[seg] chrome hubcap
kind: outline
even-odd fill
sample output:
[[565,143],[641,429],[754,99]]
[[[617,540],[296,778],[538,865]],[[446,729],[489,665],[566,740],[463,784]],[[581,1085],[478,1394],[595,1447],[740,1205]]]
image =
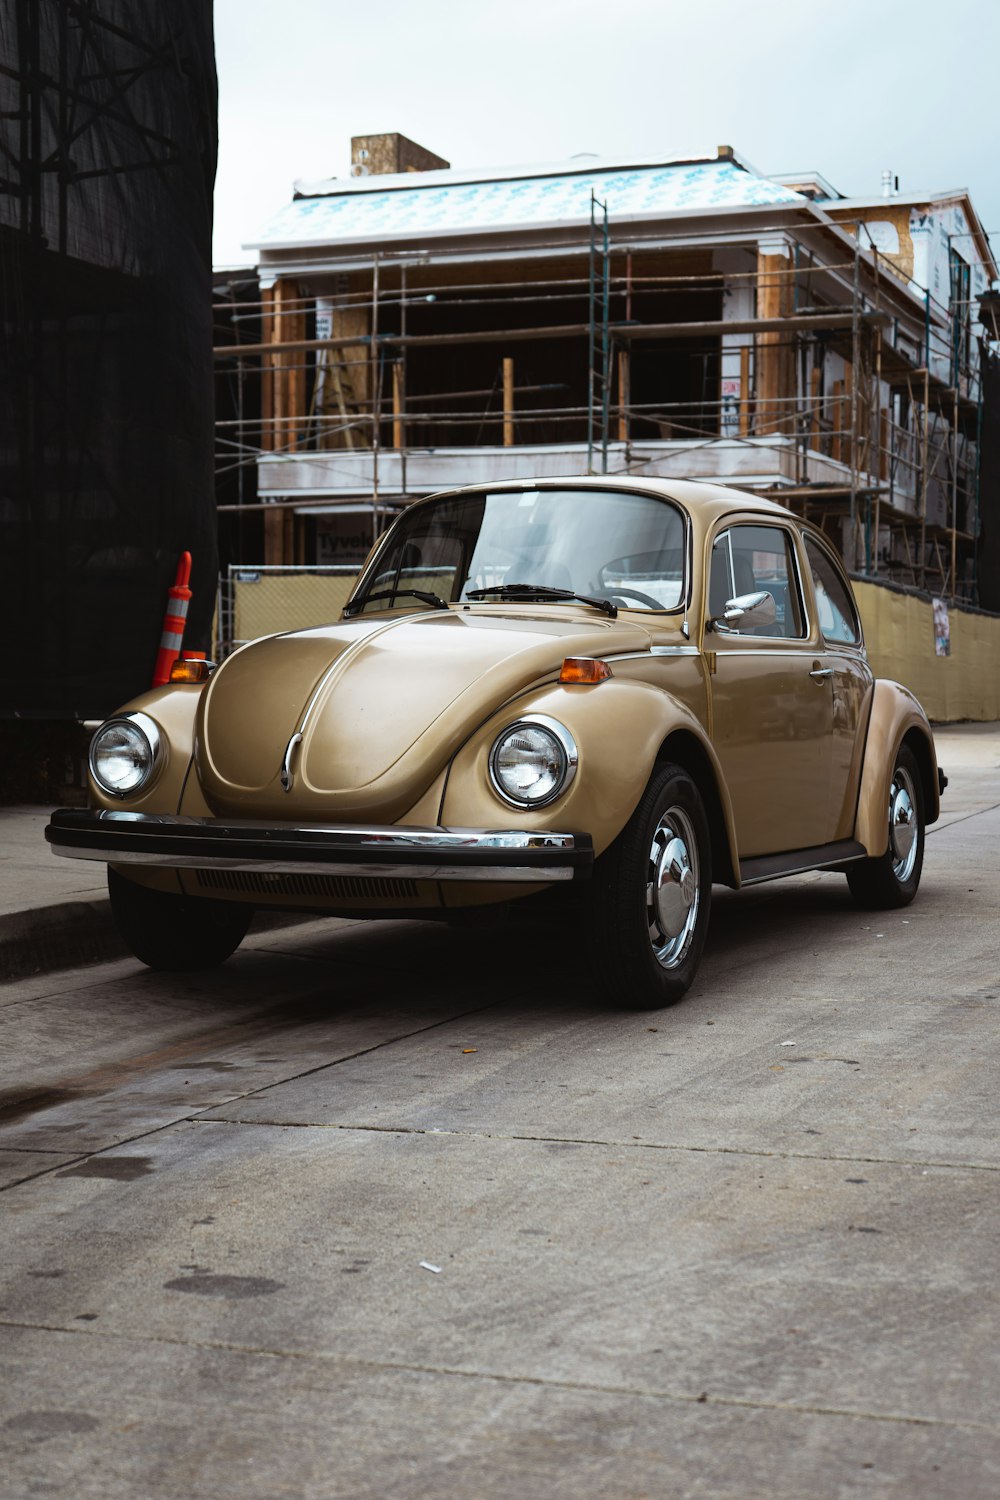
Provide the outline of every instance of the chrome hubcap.
[[658,962],[666,969],[675,968],[686,956],[695,930],[700,902],[698,846],[693,826],[687,814],[679,807],[672,807],[663,814],[652,836],[649,853],[646,895],[647,919],[650,941]]
[[918,847],[917,800],[911,777],[905,768],[898,766],[894,772],[889,799],[889,843],[893,864],[893,873],[899,882],[904,883],[911,876],[916,860]]

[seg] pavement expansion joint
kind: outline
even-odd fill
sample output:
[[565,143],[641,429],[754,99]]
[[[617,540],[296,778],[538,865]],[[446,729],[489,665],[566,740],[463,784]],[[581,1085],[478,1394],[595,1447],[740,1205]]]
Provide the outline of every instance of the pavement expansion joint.
[[510,1132],[360,1123],[295,1121],[205,1115],[191,1115],[184,1121],[193,1125],[245,1126],[291,1130],[318,1130],[509,1141],[543,1144],[565,1144],[604,1148],[736,1156],[763,1159],[871,1164],[967,1171],[1000,1172],[1000,1164],[940,1160],[933,1158],[903,1158],[854,1154],[797,1152],[784,1150],[768,1150],[728,1146],[547,1135],[530,1135]]
[[[67,1153],[55,1149],[33,1146],[22,1146],[4,1141],[0,1141],[3,1150],[7,1152],[28,1154],[34,1156],[52,1155],[57,1157],[61,1160],[65,1160]],[[86,1155],[94,1153],[83,1153]]]
[[213,1351],[254,1357],[339,1365],[360,1370],[387,1371],[496,1382],[501,1384],[692,1405],[866,1421],[903,1426],[980,1433],[995,1436],[998,1429],[985,1423],[812,1403],[806,1404],[717,1395],[702,1390],[699,1394],[613,1382],[583,1381],[407,1361],[358,1358],[320,1350],[281,1349],[227,1341],[169,1337],[153,1334],[139,1336],[81,1327],[0,1318],[0,1328],[30,1332],[53,1333],[134,1345],[155,1345]]
[[[5,1192],[41,1177],[67,1169],[80,1163],[118,1151],[182,1125],[197,1123],[192,1119],[183,1115],[142,1130],[133,1135],[116,1140],[103,1147],[90,1150],[82,1150],[71,1156],[61,1156],[58,1162],[50,1166],[41,1167],[38,1171],[16,1181],[0,1185],[0,1192]],[[35,1152],[33,1147],[25,1147],[21,1150]],[[7,1147],[4,1142],[3,1149],[16,1149]]]
[[944,822],[937,823],[926,828],[926,836],[930,836],[956,826],[971,819],[982,816],[1000,809],[1000,802],[984,808],[980,808],[965,814],[957,816]]

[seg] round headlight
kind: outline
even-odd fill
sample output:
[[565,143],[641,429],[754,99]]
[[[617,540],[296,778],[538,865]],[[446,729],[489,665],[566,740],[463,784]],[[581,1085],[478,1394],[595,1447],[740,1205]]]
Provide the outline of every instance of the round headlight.
[[96,782],[111,795],[124,796],[138,792],[148,781],[158,760],[160,740],[155,724],[146,715],[137,714],[108,721],[95,734],[90,747],[90,768]]
[[495,790],[506,801],[520,808],[540,806],[552,801],[564,791],[575,774],[578,757],[576,745],[568,731],[557,721],[541,715],[525,718],[506,728],[494,742],[489,759],[490,777]]

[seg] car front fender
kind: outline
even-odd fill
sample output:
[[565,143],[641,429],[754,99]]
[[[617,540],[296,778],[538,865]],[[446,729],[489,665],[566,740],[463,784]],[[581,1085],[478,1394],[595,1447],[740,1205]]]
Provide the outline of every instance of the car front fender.
[[173,684],[150,690],[129,701],[108,718],[120,718],[139,711],[153,720],[161,734],[162,760],[160,768],[148,786],[137,795],[123,799],[107,793],[89,777],[90,806],[113,810],[125,807],[131,811],[174,813],[179,811],[185,780],[194,752],[195,716],[202,689],[200,685],[181,685]]
[[[490,827],[514,817],[527,828],[542,827],[590,833],[596,855],[604,851],[623,829],[639,802],[658,759],[676,760],[692,773],[706,801],[715,796],[716,806],[708,811],[715,816],[733,871],[738,870],[731,807],[716,755],[699,720],[689,707],[671,694],[647,684],[618,678],[593,686],[571,686],[555,683],[534,689],[508,703],[480,725],[452,760],[439,821],[448,826]],[[491,787],[488,768],[489,752],[502,728],[532,713],[551,716],[571,732],[579,752],[578,772],[562,797],[534,811],[514,811]],[[731,871],[717,877],[730,879]]]
[[871,857],[880,857],[888,846],[888,802],[893,771],[900,747],[905,740],[912,745],[921,773],[926,824],[934,823],[940,815],[940,796],[936,755],[932,731],[921,704],[908,689],[891,680],[876,680],[864,754],[854,835]]

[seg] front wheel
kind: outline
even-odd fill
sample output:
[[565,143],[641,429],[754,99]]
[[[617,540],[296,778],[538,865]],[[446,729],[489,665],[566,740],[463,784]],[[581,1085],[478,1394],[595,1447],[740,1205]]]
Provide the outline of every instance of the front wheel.
[[623,1008],[642,1010],[668,1006],[680,1000],[694,980],[707,933],[711,900],[711,858],[708,822],[698,789],[688,774],[675,764],[658,767],[628,825],[596,864],[591,890],[591,916],[600,977],[609,999]]
[[888,842],[886,851],[880,856],[855,862],[847,867],[846,874],[851,894],[859,905],[868,909],[892,909],[908,905],[916,894],[921,875],[925,837],[922,781],[916,759],[911,749],[905,743],[899,750],[889,791],[888,808]]
[[108,883],[113,919],[127,946],[140,961],[156,970],[182,972],[216,967],[230,957],[245,936],[252,914],[252,908],[226,902],[166,893],[136,884],[108,867]]

